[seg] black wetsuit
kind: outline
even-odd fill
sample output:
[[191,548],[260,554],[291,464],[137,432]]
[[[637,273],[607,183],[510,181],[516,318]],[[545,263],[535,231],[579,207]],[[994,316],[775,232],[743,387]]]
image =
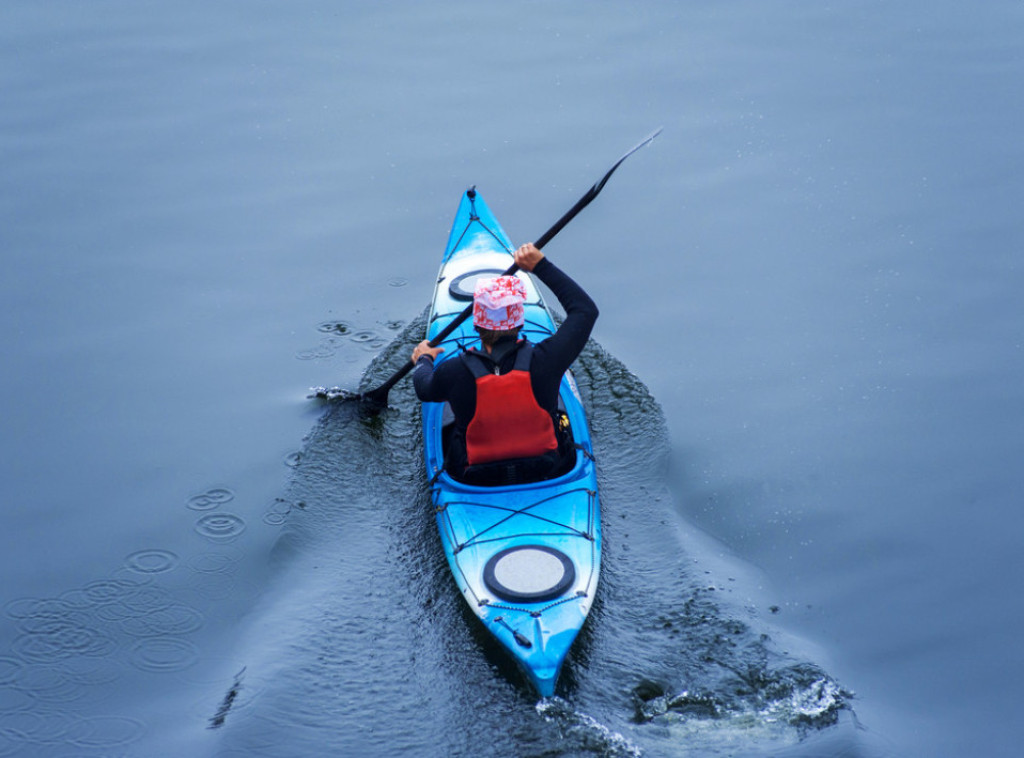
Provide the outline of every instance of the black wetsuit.
[[[531,272],[550,289],[566,312],[566,318],[555,334],[535,345],[530,370],[532,391],[539,405],[553,414],[557,410],[558,392],[562,376],[585,346],[598,315],[597,306],[579,285],[547,259],[543,258]],[[474,377],[463,361],[452,359],[443,362],[435,369],[429,354],[418,359],[413,378],[415,390],[420,400],[426,402],[449,402],[456,419],[455,434],[464,441],[466,429],[476,411],[476,386]],[[511,370],[515,362],[516,342],[513,337],[498,340],[487,359],[495,360],[503,374]],[[464,468],[464,459],[449,463]]]

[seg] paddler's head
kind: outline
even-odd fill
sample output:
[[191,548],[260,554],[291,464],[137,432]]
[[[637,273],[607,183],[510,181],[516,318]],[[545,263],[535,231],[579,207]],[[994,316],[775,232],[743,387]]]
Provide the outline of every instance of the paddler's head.
[[505,336],[516,336],[524,323],[526,292],[524,283],[517,276],[501,276],[494,278],[482,278],[476,281],[474,292],[473,323],[481,337],[482,343],[488,351],[497,340]]

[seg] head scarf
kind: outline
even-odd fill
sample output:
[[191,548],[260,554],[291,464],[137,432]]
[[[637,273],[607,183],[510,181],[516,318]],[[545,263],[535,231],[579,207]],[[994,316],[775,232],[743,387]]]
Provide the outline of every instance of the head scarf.
[[496,331],[506,331],[524,325],[524,303],[526,299],[526,290],[522,281],[517,276],[501,276],[496,278],[482,278],[477,280],[474,292],[473,322],[476,327]]

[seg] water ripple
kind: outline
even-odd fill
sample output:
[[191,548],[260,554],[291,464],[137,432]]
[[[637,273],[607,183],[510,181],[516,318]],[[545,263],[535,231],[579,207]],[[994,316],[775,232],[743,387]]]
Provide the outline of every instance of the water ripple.
[[246,528],[245,521],[239,516],[229,513],[211,513],[201,518],[196,522],[195,529],[202,536],[214,542],[229,542],[237,538]]
[[216,487],[199,494],[194,495],[188,499],[186,504],[189,509],[202,511],[206,510],[210,510],[233,500],[235,496],[234,492],[228,488]]
[[177,566],[179,559],[177,555],[171,551],[159,549],[143,549],[135,552],[126,557],[125,563],[128,568],[137,572],[147,574],[161,573],[172,570]]
[[347,335],[352,331],[352,327],[347,323],[343,321],[324,321],[317,328],[320,332],[333,335]]
[[145,637],[188,634],[197,630],[201,627],[204,621],[204,615],[187,605],[176,604],[154,612],[150,612],[145,615],[123,619],[120,624],[120,628],[127,634],[138,637]]
[[97,716],[77,720],[68,727],[65,737],[65,741],[77,747],[87,749],[107,749],[119,747],[133,743],[142,737],[146,731],[144,724],[134,719],[118,716]]
[[22,663],[18,659],[7,656],[0,656],[0,685],[6,685],[15,681],[22,667]]
[[141,640],[133,647],[130,653],[131,664],[144,671],[160,673],[183,670],[195,664],[199,658],[198,648],[190,641],[175,637],[155,637]]

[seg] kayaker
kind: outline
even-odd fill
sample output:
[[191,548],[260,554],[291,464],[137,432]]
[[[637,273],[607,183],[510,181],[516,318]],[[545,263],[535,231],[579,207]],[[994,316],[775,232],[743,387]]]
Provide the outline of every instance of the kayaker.
[[593,301],[577,283],[548,260],[531,242],[518,248],[513,255],[520,269],[532,273],[552,291],[567,314],[555,334],[534,345],[518,337],[524,322],[525,286],[516,276],[477,280],[472,321],[481,338],[482,349],[470,349],[456,359],[441,362],[435,370],[434,361],[444,348],[432,348],[425,339],[413,350],[415,392],[422,402],[448,402],[456,416],[445,467],[453,477],[479,484],[505,484],[546,478],[557,471],[561,458],[557,403],[561,378],[585,346],[599,312]]

